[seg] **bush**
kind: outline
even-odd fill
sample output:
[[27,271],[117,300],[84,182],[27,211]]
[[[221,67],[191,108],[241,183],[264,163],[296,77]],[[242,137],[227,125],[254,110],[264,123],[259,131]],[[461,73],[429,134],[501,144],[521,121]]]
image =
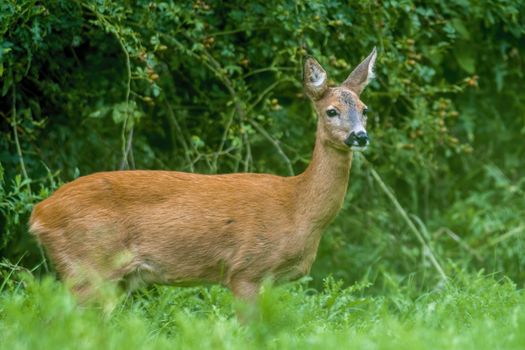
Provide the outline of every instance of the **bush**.
[[[1,253],[15,261],[24,256],[22,263],[32,267],[42,258],[27,236],[26,222],[32,205],[52,192],[61,183],[95,171],[125,168],[170,169],[208,173],[250,171],[287,175],[301,172],[308,163],[314,139],[315,118],[301,87],[301,63],[305,54],[314,54],[324,65],[334,81],[341,81],[374,46],[378,46],[377,78],[362,97],[371,108],[369,127],[373,140],[369,152],[355,160],[349,193],[343,211],[323,239],[313,276],[323,276],[330,272],[350,283],[366,275],[379,286],[408,278],[421,285],[434,284],[439,278],[429,258],[429,248],[449,273],[452,266],[504,272],[520,283],[525,280],[523,250],[525,172],[523,140],[525,116],[523,64],[525,24],[524,1],[362,1],[351,5],[337,1],[184,2],[118,1],[62,1],[6,0],[0,6],[0,109],[2,117],[0,147],[1,180],[0,187]],[[424,248],[374,177],[373,168],[390,188],[427,244]]]

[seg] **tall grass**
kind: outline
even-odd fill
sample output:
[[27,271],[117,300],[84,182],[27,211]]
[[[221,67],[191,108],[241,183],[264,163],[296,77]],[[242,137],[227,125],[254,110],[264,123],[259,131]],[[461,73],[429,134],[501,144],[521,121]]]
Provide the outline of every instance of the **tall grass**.
[[[457,349],[522,349],[525,345],[525,296],[510,280],[491,276],[465,274],[458,272],[453,280],[432,291],[410,293],[410,284],[391,286],[381,294],[372,296],[368,292],[369,282],[363,282],[346,288],[332,278],[327,278],[321,291],[310,289],[306,280],[293,284],[277,287],[265,285],[259,296],[254,319],[246,324],[239,323],[233,312],[238,308],[229,291],[218,286],[187,289],[155,286],[121,298],[116,309],[109,316],[95,307],[79,306],[63,285],[48,277],[38,280],[26,273],[13,273],[0,294],[0,347],[4,349],[250,349],[262,348],[277,349],[333,349],[434,349],[438,348]],[[411,294],[418,294],[418,298],[410,298]]]

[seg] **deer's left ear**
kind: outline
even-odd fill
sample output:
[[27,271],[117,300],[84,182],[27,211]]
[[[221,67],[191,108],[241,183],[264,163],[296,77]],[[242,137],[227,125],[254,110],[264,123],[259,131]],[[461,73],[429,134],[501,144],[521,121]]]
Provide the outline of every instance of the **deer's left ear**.
[[314,101],[320,99],[324,94],[328,88],[328,79],[326,71],[322,67],[313,57],[308,57],[304,63],[303,82],[305,91],[308,96]]
[[357,66],[343,83],[343,85],[350,89],[359,95],[374,77],[374,68],[377,55],[376,47],[374,48],[367,58],[366,58]]

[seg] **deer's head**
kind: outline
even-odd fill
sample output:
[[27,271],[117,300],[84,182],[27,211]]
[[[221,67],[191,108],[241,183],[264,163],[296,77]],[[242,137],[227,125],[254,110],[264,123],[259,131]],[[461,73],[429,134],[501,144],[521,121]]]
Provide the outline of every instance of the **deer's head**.
[[375,47],[368,57],[363,60],[340,86],[332,87],[328,86],[328,80],[327,73],[314,58],[308,57],[304,64],[304,87],[306,93],[314,103],[319,119],[318,132],[322,142],[338,149],[349,150],[363,150],[370,142],[366,131],[367,107],[358,97],[373,77],[373,70],[377,54]]

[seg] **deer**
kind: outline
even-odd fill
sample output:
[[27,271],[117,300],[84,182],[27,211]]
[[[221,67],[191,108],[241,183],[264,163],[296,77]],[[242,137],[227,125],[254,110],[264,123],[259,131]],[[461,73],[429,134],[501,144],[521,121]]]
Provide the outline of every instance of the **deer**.
[[366,128],[368,107],[360,100],[360,95],[373,77],[377,53],[376,48],[353,70],[342,84],[335,86],[329,85],[327,72],[315,58],[307,55],[303,64],[303,87],[317,114],[317,131],[311,162],[300,175],[284,176],[255,173],[241,173],[210,175],[174,171],[130,170],[100,172],[80,177],[64,185],[34,207],[29,222],[29,230],[45,249],[60,279],[72,282],[71,290],[82,299],[95,295],[98,281],[105,281],[131,290],[150,284],[183,286],[203,283],[220,284],[230,289],[237,300],[255,300],[262,282],[268,278],[277,283],[294,280],[308,274],[315,259],[322,234],[341,208],[346,194],[354,151],[361,151],[370,144]]

